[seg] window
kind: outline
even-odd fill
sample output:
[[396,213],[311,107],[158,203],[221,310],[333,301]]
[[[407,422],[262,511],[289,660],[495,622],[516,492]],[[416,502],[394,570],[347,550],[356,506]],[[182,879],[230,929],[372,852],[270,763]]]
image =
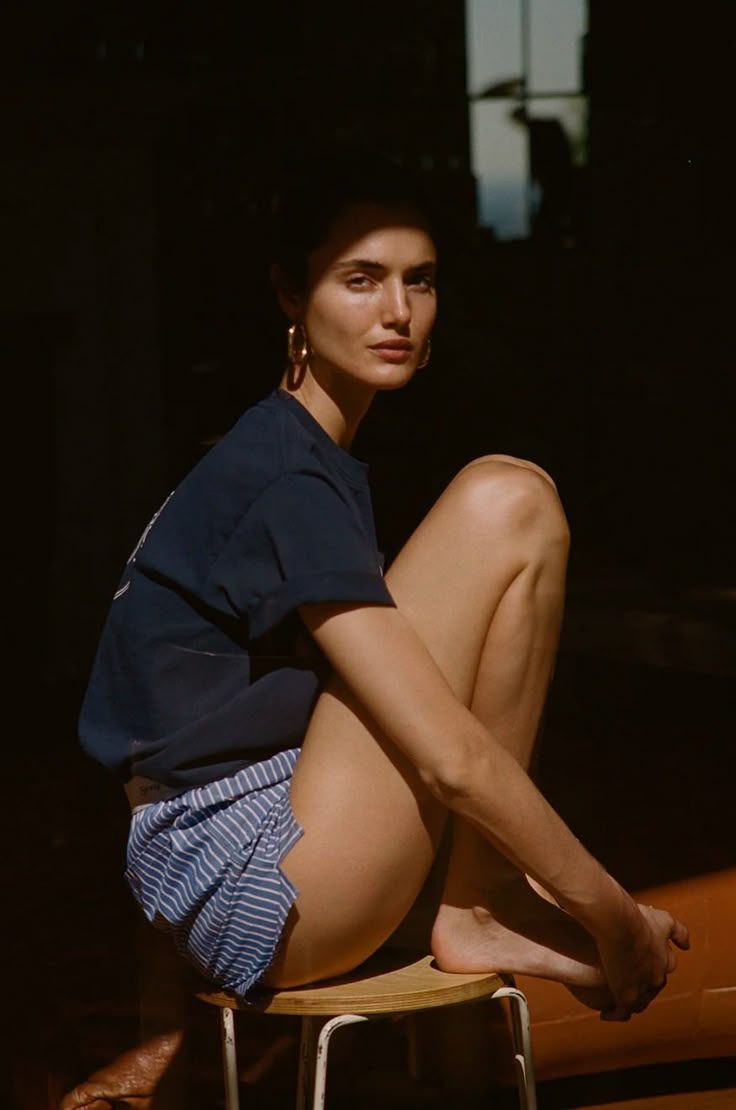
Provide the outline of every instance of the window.
[[501,240],[535,237],[572,244],[575,233],[576,174],[585,163],[587,113],[582,76],[587,17],[586,0],[466,0],[467,49],[472,167],[477,181],[478,221]]

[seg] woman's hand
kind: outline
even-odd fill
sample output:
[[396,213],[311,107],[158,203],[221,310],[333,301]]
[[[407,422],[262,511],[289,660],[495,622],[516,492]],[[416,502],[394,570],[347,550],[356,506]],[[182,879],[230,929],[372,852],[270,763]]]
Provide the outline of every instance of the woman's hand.
[[602,968],[613,998],[614,1006],[601,1012],[601,1019],[608,1021],[627,1021],[632,1014],[642,1012],[665,986],[668,975],[676,968],[677,960],[671,944],[684,951],[690,947],[687,927],[667,912],[653,907],[632,903],[634,912],[629,915],[628,928],[616,937],[608,936],[596,940]]

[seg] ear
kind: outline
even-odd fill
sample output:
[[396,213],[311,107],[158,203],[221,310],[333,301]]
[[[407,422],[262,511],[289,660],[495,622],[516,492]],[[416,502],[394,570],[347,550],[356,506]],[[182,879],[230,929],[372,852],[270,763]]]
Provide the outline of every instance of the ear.
[[278,303],[282,310],[292,323],[301,319],[303,304],[301,295],[295,292],[290,288],[282,269],[277,263],[270,265],[270,279],[277,296]]

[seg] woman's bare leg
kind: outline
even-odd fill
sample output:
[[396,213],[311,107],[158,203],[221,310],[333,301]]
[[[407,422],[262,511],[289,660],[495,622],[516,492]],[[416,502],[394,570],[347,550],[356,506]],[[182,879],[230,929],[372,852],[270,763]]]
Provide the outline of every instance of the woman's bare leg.
[[[471,464],[453,481],[395,561],[386,579],[398,606],[418,631],[460,700],[476,710],[523,764],[527,766],[556,648],[564,580],[568,530],[550,479],[524,464],[490,458]],[[384,942],[410,908],[431,866],[447,815],[408,762],[362,712],[337,680],[319,699],[292,783],[292,805],[306,833],[282,864],[300,892],[283,944],[266,980],[274,985],[294,984],[333,975],[357,964]],[[459,823],[435,938],[439,956],[449,964],[481,964],[484,968],[541,974],[579,985],[599,983],[590,938],[569,918],[525,886],[523,906],[517,893],[508,905],[511,885],[526,881],[468,828]],[[481,918],[481,931],[469,948],[469,934]],[[463,936],[461,947],[451,944],[450,933]]]
[[[565,958],[574,953],[573,980],[579,982],[578,962],[583,958],[595,970],[598,956],[593,940],[585,935],[576,922],[539,894],[516,868],[468,823],[453,817],[451,854],[432,935],[432,949],[445,970],[485,970],[492,964],[499,970],[565,977]],[[530,767],[555,657],[563,608],[564,553],[553,551],[540,569],[526,568],[508,589],[494,615],[482,655],[471,709],[526,769]],[[551,953],[556,953],[560,960],[552,961]]]
[[[539,896],[524,876],[471,825],[452,817],[452,849],[432,935],[432,949],[444,969],[468,971],[494,969],[548,975],[581,983],[579,960],[590,963],[593,982],[598,980],[596,945],[570,917]],[[529,771],[556,656],[563,613],[567,552],[566,531],[553,510],[539,531],[538,558],[533,558],[534,544],[529,545],[529,561],[506,590],[494,612],[480,658],[469,707],[525,769]],[[424,638],[432,635],[431,628],[417,627]],[[537,475],[552,484],[548,477],[535,468]]]

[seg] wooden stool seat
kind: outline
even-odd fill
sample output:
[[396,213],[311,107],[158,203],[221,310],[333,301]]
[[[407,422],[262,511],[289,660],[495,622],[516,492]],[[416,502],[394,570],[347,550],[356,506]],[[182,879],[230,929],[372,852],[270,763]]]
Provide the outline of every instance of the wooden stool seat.
[[520,1104],[524,1110],[535,1110],[536,1104],[526,999],[510,977],[493,973],[461,974],[442,972],[435,964],[432,956],[398,949],[384,949],[348,974],[310,986],[271,991],[251,996],[247,1004],[227,992],[203,991],[196,995],[202,1001],[220,1009],[227,1110],[238,1110],[239,1104],[234,1025],[234,1013],[240,1009],[248,1012],[300,1016],[302,1021],[297,1110],[305,1110],[310,1103],[314,1110],[322,1110],[325,1098],[327,1056],[330,1037],[337,1028],[383,1015],[398,1015],[494,998],[508,1000],[511,1006],[512,1030]]
[[274,991],[244,1006],[233,996],[226,993],[204,992],[197,997],[211,1004],[267,1013],[297,1016],[311,1015],[330,1016],[348,1012],[362,1015],[417,1011],[487,998],[507,982],[497,973],[465,974],[451,974],[438,970],[431,955],[416,957],[403,952],[383,950],[350,973],[315,985]]

